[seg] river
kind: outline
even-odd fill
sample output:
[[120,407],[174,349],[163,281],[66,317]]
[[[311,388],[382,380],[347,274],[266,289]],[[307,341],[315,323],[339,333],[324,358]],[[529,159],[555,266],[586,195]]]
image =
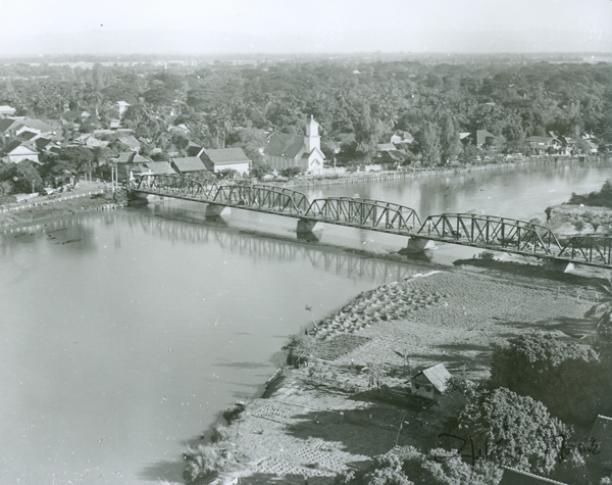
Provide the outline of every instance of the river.
[[[181,465],[177,459],[185,446],[216,419],[217,413],[234,402],[251,397],[278,366],[278,352],[288,337],[366,289],[447,263],[471,250],[445,246],[433,252],[433,262],[386,259],[371,254],[393,252],[406,243],[400,238],[347,228],[322,227],[318,231],[320,243],[295,241],[293,220],[234,210],[224,221],[204,222],[200,204],[165,202],[142,207],[84,216],[2,236],[0,246],[1,355],[0,380],[0,483],[49,484],[130,484],[180,481]],[[402,203],[414,207],[421,216],[444,211],[471,211],[524,218],[543,217],[544,207],[567,200],[571,193],[597,190],[612,173],[610,164],[587,165],[575,162],[423,178],[400,183],[377,183],[369,185],[336,185],[310,191],[310,197],[328,194],[355,195]]]

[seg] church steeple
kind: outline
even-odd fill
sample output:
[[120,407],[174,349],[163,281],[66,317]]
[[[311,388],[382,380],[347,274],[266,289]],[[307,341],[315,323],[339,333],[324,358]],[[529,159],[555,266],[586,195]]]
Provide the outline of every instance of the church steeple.
[[304,147],[306,152],[309,153],[315,148],[320,149],[320,144],[319,125],[312,114],[310,119],[306,126],[306,133],[304,141]]

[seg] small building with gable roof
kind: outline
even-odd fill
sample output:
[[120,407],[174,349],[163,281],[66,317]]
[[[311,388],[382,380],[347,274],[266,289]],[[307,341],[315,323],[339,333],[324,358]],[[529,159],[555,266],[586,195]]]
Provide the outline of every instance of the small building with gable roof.
[[186,174],[202,172],[207,171],[207,168],[199,157],[176,157],[171,159],[171,164],[174,169],[181,174]]
[[236,147],[231,148],[215,149],[202,149],[198,155],[210,172],[217,173],[226,170],[233,170],[242,175],[249,173],[251,165],[250,160],[241,148]]
[[425,369],[424,369],[413,376],[411,380],[412,392],[416,395],[429,399],[434,399],[445,392],[448,386],[448,380],[452,377],[444,365],[441,363]]

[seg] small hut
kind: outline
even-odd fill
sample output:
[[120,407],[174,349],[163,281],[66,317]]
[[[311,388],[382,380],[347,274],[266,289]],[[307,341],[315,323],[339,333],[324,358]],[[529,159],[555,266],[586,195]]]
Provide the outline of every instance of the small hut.
[[424,398],[435,400],[437,397],[445,392],[448,386],[448,380],[452,377],[444,365],[441,363],[422,370],[412,377],[411,384],[413,393]]

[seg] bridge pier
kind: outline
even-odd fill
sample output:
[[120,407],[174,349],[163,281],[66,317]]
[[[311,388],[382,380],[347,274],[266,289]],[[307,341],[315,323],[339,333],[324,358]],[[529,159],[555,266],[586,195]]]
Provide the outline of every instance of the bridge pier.
[[148,195],[143,193],[131,191],[131,190],[127,192],[128,200],[128,205],[147,205],[148,203]]
[[575,269],[575,265],[571,262],[560,260],[553,259],[549,259],[544,262],[543,267],[548,270],[557,272],[562,273],[566,273]]
[[205,219],[215,219],[220,217],[225,210],[225,214],[229,214],[231,209],[226,206],[222,205],[212,204],[207,204],[205,211]]
[[426,250],[431,249],[433,245],[432,241],[423,238],[419,238],[409,237],[406,248],[400,251],[404,254],[423,254]]
[[300,218],[297,223],[296,231],[299,238],[302,238],[310,240],[317,239],[313,232],[315,226],[317,221],[310,220],[308,219],[304,219]]

